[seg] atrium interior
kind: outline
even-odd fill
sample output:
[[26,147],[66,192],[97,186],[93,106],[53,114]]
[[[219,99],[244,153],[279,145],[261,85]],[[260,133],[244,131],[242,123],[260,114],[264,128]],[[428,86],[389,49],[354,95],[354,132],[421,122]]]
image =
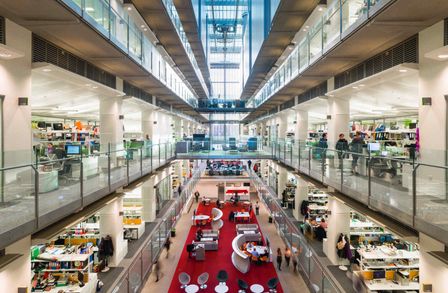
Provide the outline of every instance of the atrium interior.
[[43,0],[0,1],[0,293],[48,292],[53,293],[219,292],[387,293],[448,292],[448,2],[444,0]]

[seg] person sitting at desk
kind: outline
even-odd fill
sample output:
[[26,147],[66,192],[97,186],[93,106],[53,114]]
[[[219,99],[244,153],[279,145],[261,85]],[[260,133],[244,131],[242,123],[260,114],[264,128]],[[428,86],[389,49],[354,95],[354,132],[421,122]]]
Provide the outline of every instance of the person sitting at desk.
[[246,247],[246,249],[253,249],[254,246],[252,242],[249,242]]
[[264,250],[263,254],[260,255],[260,257],[268,257],[269,255],[268,249],[266,248],[264,248]]
[[253,257],[258,258],[260,257],[260,255],[256,249],[254,249],[251,253]]
[[199,241],[200,241],[203,236],[203,232],[201,228],[198,228],[196,232],[196,240]]

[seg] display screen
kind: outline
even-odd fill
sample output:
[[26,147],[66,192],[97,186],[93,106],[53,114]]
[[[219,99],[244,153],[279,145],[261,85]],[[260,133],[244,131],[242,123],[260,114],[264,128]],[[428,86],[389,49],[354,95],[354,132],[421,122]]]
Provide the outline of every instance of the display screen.
[[66,150],[66,154],[69,155],[80,155],[81,151],[81,146],[79,145],[67,145],[65,146]]
[[380,149],[380,143],[369,143],[368,146],[368,148],[370,152],[375,151],[379,151]]

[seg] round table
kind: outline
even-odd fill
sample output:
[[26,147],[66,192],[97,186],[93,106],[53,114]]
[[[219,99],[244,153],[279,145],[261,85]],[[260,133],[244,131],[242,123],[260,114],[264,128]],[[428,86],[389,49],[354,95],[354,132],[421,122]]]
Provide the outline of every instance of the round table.
[[258,284],[252,284],[250,288],[251,292],[256,293],[260,293],[264,292],[264,287],[262,285]]
[[215,292],[220,293],[224,293],[228,292],[229,289],[227,285],[223,284],[219,284],[221,285],[217,285],[215,288]]
[[191,284],[189,285],[185,288],[185,292],[190,293],[195,293],[199,291],[199,286],[195,284]]

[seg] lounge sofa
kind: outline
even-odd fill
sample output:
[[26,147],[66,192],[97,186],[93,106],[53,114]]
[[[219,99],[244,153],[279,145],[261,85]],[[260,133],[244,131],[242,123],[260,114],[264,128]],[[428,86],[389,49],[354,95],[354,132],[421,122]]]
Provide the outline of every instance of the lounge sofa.
[[206,251],[209,251],[218,250],[218,240],[214,240],[212,241],[193,241],[192,244],[194,245],[203,244]]

